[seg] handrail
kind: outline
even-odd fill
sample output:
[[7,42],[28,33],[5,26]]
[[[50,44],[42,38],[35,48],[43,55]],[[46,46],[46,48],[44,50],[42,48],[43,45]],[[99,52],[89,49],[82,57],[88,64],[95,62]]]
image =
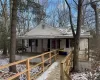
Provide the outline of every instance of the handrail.
[[[23,62],[26,63],[26,70],[24,70],[21,72],[19,72],[12,76],[7,79],[7,80],[11,80],[16,78],[22,74],[26,73],[27,75],[27,80],[31,80],[33,77],[33,79],[37,76],[32,76],[31,78],[30,74],[30,70],[38,66],[41,66],[42,68],[43,69],[34,75],[36,75],[41,74],[39,73],[44,72],[45,68],[45,65],[44,65],[46,61],[49,61],[49,64],[47,65],[51,65],[52,59],[53,57],[55,61],[58,54],[57,51],[59,50],[52,50],[54,51],[47,52],[37,56],[30,57],[26,59],[15,62],[7,64],[7,65],[0,66],[0,70],[4,69],[5,68],[9,68],[11,66],[17,65],[23,63]],[[30,60],[35,59],[37,58],[41,58],[41,61],[37,64],[31,67],[30,62]],[[45,55],[49,55],[47,59],[46,57],[46,60],[44,59],[45,57]],[[52,53],[53,53],[53,54],[52,55]]]
[[[60,79],[63,80],[71,80],[70,76],[69,76],[71,68],[72,66],[73,68],[72,64],[73,66],[72,61],[73,61],[72,58],[73,60],[73,55],[71,51],[61,62],[60,67]],[[66,77],[65,78],[65,76],[66,76]]]

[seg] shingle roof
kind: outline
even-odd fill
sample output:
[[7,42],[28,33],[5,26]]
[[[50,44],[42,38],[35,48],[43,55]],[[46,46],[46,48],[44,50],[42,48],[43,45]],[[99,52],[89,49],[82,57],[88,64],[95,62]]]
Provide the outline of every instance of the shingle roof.
[[[70,28],[56,28],[52,27],[49,25],[45,23],[41,22],[38,26],[33,29],[25,34],[24,36],[20,36],[19,38],[73,38],[72,32]],[[81,30],[81,37],[84,38],[82,37],[86,38],[90,37],[90,33],[85,30]]]
[[30,31],[25,34],[25,36],[29,36],[40,35],[62,35],[62,33],[55,28],[43,23],[40,24],[36,27]]

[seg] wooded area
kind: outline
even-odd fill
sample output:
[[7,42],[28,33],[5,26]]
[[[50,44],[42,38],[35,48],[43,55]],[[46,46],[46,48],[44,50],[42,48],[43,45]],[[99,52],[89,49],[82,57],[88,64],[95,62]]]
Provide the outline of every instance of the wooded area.
[[[91,33],[92,37],[89,41],[89,47],[90,49],[88,53],[90,57],[92,57],[94,61],[100,61],[99,56],[100,58],[100,51],[99,47],[100,41],[99,43],[100,37],[100,24],[100,1],[98,0],[59,0],[55,2],[54,2],[51,0],[0,0],[0,50],[4,51],[2,53],[3,56],[9,56],[9,62],[11,63],[16,61],[15,58],[16,51],[17,49],[16,47],[19,45],[17,41],[17,37],[25,35],[26,33],[34,28],[34,26],[38,25],[42,22],[41,21],[45,22],[54,27],[62,27],[69,28],[70,26],[72,33],[73,37],[74,49],[72,53],[73,53],[73,71],[77,72],[79,68],[79,59],[78,57],[80,48],[79,43],[80,45],[80,38],[82,30],[83,29],[84,29],[88,30],[86,31]],[[12,66],[9,68],[11,72],[15,72],[16,74],[16,66]]]
[[[19,64],[23,64],[23,62],[26,66],[26,70],[23,71],[15,74],[16,75],[13,75],[6,79],[9,80],[16,79],[18,77],[23,74],[27,74],[27,80],[35,79],[39,74],[43,72],[55,61],[56,61],[57,56],[58,54],[58,50],[54,50],[54,51],[47,52],[37,56],[31,57],[30,58],[19,61],[9,64],[8,64],[4,66],[0,66],[0,70],[6,68],[7,68],[18,65]],[[34,75],[30,75],[30,71],[35,68],[39,66],[40,68],[41,66],[41,70],[35,74]],[[35,58],[39,58],[42,60],[38,63],[33,65],[33,63],[32,65],[30,61],[34,59],[37,59]],[[46,66],[45,67],[46,62],[48,62]],[[50,57],[45,57],[48,55]],[[54,61],[53,62],[53,60],[54,60]],[[47,68],[46,69],[46,67],[47,67]]]

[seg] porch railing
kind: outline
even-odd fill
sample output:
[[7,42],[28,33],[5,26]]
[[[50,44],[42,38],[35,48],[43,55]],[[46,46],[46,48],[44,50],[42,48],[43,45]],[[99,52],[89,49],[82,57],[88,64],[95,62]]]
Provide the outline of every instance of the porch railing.
[[[58,54],[58,50],[52,50],[54,51],[47,52],[40,55],[31,57],[23,60],[12,63],[2,66],[0,66],[0,70],[7,68],[10,68],[8,67],[20,64],[24,64],[23,63],[26,65],[26,69],[20,72],[16,73],[13,75],[7,78],[7,80],[12,80],[19,77],[20,75],[25,74],[27,78],[27,80],[32,80],[30,79],[35,80],[36,76],[45,71],[46,67],[50,66],[52,63],[52,61],[56,60]],[[41,67],[41,70],[34,75],[32,77],[30,73],[31,69],[38,67],[38,66]],[[31,60],[35,59],[38,58],[41,60],[41,61],[34,65],[31,65]],[[45,67],[46,62],[48,62],[48,63]]]
[[60,67],[60,80],[71,80],[69,73],[70,75],[70,71],[73,66],[73,55],[71,51],[61,62]]

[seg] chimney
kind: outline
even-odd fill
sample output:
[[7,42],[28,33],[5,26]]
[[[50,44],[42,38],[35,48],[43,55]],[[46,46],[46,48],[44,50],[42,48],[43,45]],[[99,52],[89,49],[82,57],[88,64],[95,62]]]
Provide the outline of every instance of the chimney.
[[46,28],[45,27],[45,25],[44,20],[41,21],[42,25],[42,29]]

